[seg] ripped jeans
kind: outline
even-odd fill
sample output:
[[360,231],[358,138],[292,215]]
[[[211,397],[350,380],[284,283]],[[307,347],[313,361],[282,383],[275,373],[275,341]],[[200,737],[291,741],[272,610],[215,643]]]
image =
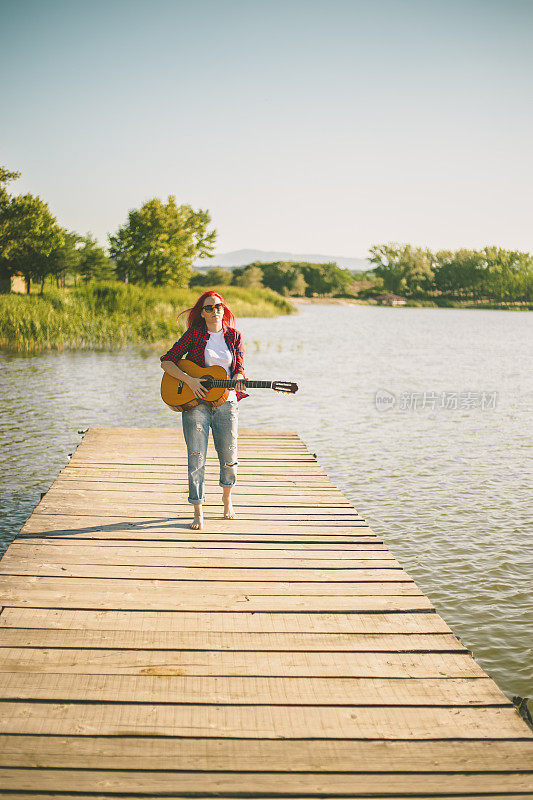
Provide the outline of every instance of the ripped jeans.
[[220,487],[230,487],[234,485],[237,477],[237,452],[238,418],[237,400],[232,400],[214,408],[201,403],[193,408],[182,413],[182,426],[188,454],[188,473],[189,489],[188,502],[197,506],[204,502],[204,482],[209,428],[212,428],[213,439],[220,463]]

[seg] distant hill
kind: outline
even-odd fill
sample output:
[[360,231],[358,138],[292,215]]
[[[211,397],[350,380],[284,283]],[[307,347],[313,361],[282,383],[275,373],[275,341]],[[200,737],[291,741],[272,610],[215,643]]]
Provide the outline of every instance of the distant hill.
[[231,268],[246,265],[254,261],[268,262],[281,261],[302,261],[314,263],[336,262],[338,266],[357,271],[372,269],[373,265],[366,259],[316,254],[299,254],[277,251],[267,251],[247,249],[243,249],[226,253],[215,254],[211,259],[201,259],[194,262],[194,267],[203,271],[215,267]]

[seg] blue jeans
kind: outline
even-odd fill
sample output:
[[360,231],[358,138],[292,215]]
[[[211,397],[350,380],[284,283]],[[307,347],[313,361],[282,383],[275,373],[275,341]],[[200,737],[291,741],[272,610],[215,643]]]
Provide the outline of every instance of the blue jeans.
[[213,408],[201,403],[193,408],[182,413],[182,426],[188,454],[188,471],[189,491],[188,502],[195,505],[201,505],[204,501],[204,481],[209,429],[211,427],[215,446],[220,464],[220,487],[230,487],[235,484],[237,475],[237,452],[238,418],[237,400],[226,402],[220,406]]

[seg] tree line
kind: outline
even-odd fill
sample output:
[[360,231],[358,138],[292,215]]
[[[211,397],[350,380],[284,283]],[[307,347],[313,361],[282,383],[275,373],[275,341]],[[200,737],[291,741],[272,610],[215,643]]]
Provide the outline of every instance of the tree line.
[[209,256],[213,252],[217,231],[209,230],[210,216],[206,210],[195,211],[188,205],[178,205],[174,197],[170,195],[166,203],[156,198],[129,212],[127,220],[114,234],[109,235],[109,255],[91,234],[82,235],[61,227],[45,201],[33,194],[13,195],[8,192],[8,185],[20,177],[19,173],[0,166],[0,278],[7,282],[14,275],[23,275],[29,293],[32,281],[40,283],[43,290],[47,278],[51,278],[64,285],[66,277],[80,277],[85,281],[115,278],[129,283],[143,283],[158,286],[169,284],[179,287],[187,287],[192,274],[191,265],[195,259]]
[[11,195],[7,188],[20,174],[0,166],[0,279],[6,280],[15,274],[23,275],[29,293],[32,281],[40,283],[42,290],[48,277],[64,285],[66,277],[80,278],[85,281],[115,279],[130,283],[180,287],[230,285],[248,288],[268,288],[286,296],[346,296],[373,297],[384,290],[409,298],[444,297],[505,302],[531,302],[533,298],[533,257],[528,253],[487,246],[481,250],[441,250],[434,253],[428,249],[393,243],[375,245],[370,250],[371,271],[354,273],[331,262],[321,264],[295,261],[257,262],[231,269],[213,268],[202,274],[191,269],[194,260],[212,256],[217,236],[208,211],[177,203],[173,195],[165,202],[155,197],[136,209],[130,210],[126,220],[109,239],[108,254],[91,234],[81,235],[61,227],[47,205],[40,197],[29,194]]
[[428,249],[393,243],[375,246],[370,249],[370,260],[375,266],[372,272],[382,280],[384,288],[394,293],[407,297],[422,297],[444,295],[458,299],[489,300],[504,302],[531,302],[533,298],[533,256],[529,253],[488,246],[480,250],[460,249],[456,251],[441,250],[434,253]]
[[25,279],[27,291],[30,291],[32,281],[39,282],[42,288],[47,277],[52,276],[59,282],[64,280],[66,275],[79,275],[86,280],[111,278],[114,270],[112,262],[91,234],[81,235],[61,227],[45,202],[38,196],[27,194],[14,196],[8,193],[7,185],[18,178],[21,174],[0,166],[0,278],[5,280],[16,274],[21,274]]
[[195,275],[191,280],[191,285],[205,286],[229,284],[249,288],[269,288],[284,296],[325,296],[351,294],[355,278],[354,273],[339,267],[335,262],[321,263],[281,261],[265,263],[257,260],[248,265],[231,269],[213,268],[202,274]]

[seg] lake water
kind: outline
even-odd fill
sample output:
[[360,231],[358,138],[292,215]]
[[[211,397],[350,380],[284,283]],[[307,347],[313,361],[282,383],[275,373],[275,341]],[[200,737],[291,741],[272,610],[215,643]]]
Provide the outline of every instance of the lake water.
[[[507,694],[533,697],[532,534],[529,522],[530,439],[533,378],[531,359],[531,314],[500,311],[350,306],[301,306],[298,316],[238,320],[247,345],[247,375],[254,379],[294,379],[301,389],[295,397],[259,390],[239,404],[241,428],[295,429],[339,487],[386,543],[476,658]],[[28,356],[1,354],[0,429],[3,475],[0,545],[4,550],[82,438],[79,432],[92,425],[174,427],[180,419],[161,404],[159,353],[133,348],[123,352],[55,353]]]

